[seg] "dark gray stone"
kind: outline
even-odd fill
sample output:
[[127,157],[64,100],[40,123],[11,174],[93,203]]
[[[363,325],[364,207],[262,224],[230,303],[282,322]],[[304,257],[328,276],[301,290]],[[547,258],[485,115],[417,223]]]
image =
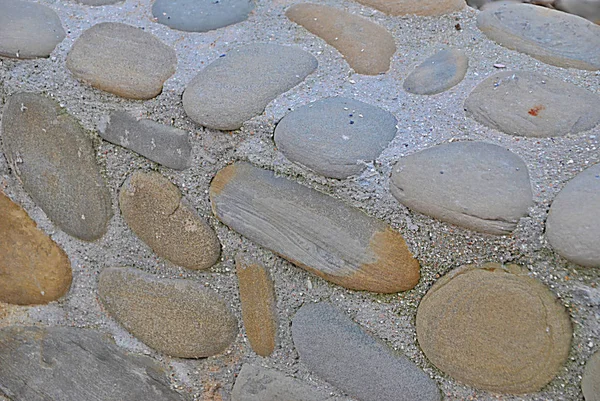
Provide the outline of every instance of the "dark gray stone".
[[99,129],[100,136],[110,142],[122,146],[140,154],[155,162],[167,167],[180,170],[190,167],[191,147],[187,132],[146,119],[138,119],[125,112],[115,111],[101,121]]
[[275,130],[275,141],[279,150],[289,159],[305,166],[325,176],[342,179],[359,173],[365,168],[365,163],[376,159],[396,134],[396,118],[390,113],[377,107],[355,100],[335,97],[315,102],[301,107],[288,114],[280,121]]
[[430,57],[418,66],[415,69],[404,81],[403,86],[406,91],[414,94],[427,95],[433,95],[444,91],[456,85],[463,80],[468,68],[468,58],[464,52],[453,49],[441,51]]
[[294,344],[300,356],[300,361],[321,377],[350,395],[363,401],[428,401],[441,400],[441,395],[435,382],[406,357],[397,355],[388,347],[366,333],[363,329],[344,314],[327,302],[314,304],[306,304],[297,312],[292,321],[292,333]]
[[153,5],[152,9],[152,13],[159,23],[169,26],[171,28],[183,31],[196,32],[205,32],[241,22],[247,19],[249,14],[254,8],[254,0],[248,0],[156,0]]

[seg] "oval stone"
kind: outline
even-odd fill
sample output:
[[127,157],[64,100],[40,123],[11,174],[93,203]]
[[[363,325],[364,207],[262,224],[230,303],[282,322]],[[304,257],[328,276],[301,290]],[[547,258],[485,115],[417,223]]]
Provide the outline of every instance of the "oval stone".
[[383,27],[367,19],[336,8],[317,4],[303,3],[291,6],[286,12],[286,16],[292,21],[302,26],[312,33],[320,37],[340,52],[351,67],[359,74],[376,75],[388,71],[391,57],[397,51],[393,36]]
[[446,222],[481,232],[500,235],[509,234],[516,226],[520,218],[526,215],[529,207],[533,205],[533,196],[527,168],[525,164],[518,156],[506,149],[492,144],[480,142],[453,142],[432,147],[400,159],[393,169],[389,190],[398,201],[411,209]]
[[465,0],[392,0],[355,0],[360,3],[376,9],[391,15],[409,15],[411,14],[421,16],[438,16],[451,13],[462,10],[465,6]]
[[103,236],[112,215],[110,195],[98,167],[91,139],[75,119],[61,108],[58,103],[46,97],[31,93],[18,93],[10,96],[4,110],[2,121],[4,151],[8,161],[24,187],[35,202],[58,227],[70,235],[86,241],[93,241]]
[[566,259],[581,266],[594,267],[600,267],[600,212],[600,164],[596,164],[580,173],[566,184],[564,188],[560,191],[551,205],[546,225],[546,235],[550,244],[555,251]]
[[119,198],[120,207],[123,217],[134,233],[152,249],[157,255],[166,259],[177,265],[190,269],[206,269],[212,266],[217,262],[220,252],[220,243],[211,227],[201,218],[194,211],[183,198],[178,188],[159,173],[151,173],[135,172],[126,181],[120,191]]
[[65,63],[75,77],[90,84],[94,87],[120,96],[133,99],[149,99],[161,94],[163,83],[175,72],[177,61],[175,50],[163,43],[153,35],[133,26],[120,23],[104,22],[93,26],[82,33],[73,45]]
[[308,167],[324,176],[341,179],[358,174],[365,168],[366,162],[376,159],[395,136],[397,120],[391,113],[377,107],[351,99],[336,97],[322,100],[300,107],[287,115],[279,122],[275,130],[274,138],[278,149],[290,160]]
[[490,127],[512,135],[535,137],[553,137],[576,133],[591,129],[600,122],[600,97],[584,89],[568,83],[533,72],[512,72],[508,71],[493,75],[482,82],[474,89],[465,101],[466,114],[481,123]]
[[235,340],[238,330],[238,323],[226,304],[218,294],[193,281],[178,279],[156,279],[151,275],[134,268],[105,268],[99,276],[98,290],[100,298],[104,306],[111,315],[139,340],[158,351],[173,357],[188,358],[203,358],[221,353]]
[[406,91],[414,94],[427,95],[433,95],[444,91],[456,85],[464,79],[468,66],[468,58],[464,52],[453,49],[443,50],[430,57],[414,69],[404,81],[403,86]]
[[188,84],[183,95],[183,106],[188,116],[197,123],[205,127],[223,130],[235,130],[240,128],[244,122],[262,113],[267,105],[278,96],[297,85],[316,69],[317,61],[312,55],[298,48],[271,44],[252,44],[234,50],[219,58],[206,67]]
[[236,163],[220,170],[211,183],[210,194],[213,211],[220,220],[234,230],[256,243],[269,249],[308,271],[334,283],[351,289],[387,293],[402,291],[413,288],[419,280],[419,264],[412,256],[401,235],[384,222],[370,217],[359,210],[329,196],[286,179],[275,176],[273,172],[257,168],[247,163]]
[[561,67],[589,70],[600,70],[600,26],[580,17],[554,10],[529,4],[524,4],[512,2],[496,2],[486,6],[478,16],[477,21],[478,28],[491,39],[505,47],[525,53],[545,63]]
[[241,22],[247,19],[249,14],[254,8],[254,0],[221,0],[217,1],[211,0],[156,0],[152,7],[152,13],[158,22],[177,30],[193,32],[205,32]]
[[44,5],[33,2],[14,0],[0,0],[0,56],[25,59],[29,58],[48,57],[55,48],[66,36],[60,19],[54,10]]
[[45,304],[58,299],[68,292],[71,284],[72,276],[70,262],[65,252],[50,238],[37,228],[36,224],[21,207],[0,192],[0,302],[23,305],[36,304]]
[[584,373],[581,382],[581,387],[585,400],[586,401],[600,401],[600,352],[597,351],[590,357],[586,363]]
[[418,342],[426,356],[436,367],[457,380],[471,386],[494,392],[519,394],[538,391],[553,379],[567,359],[570,347],[572,331],[568,313],[552,293],[541,283],[527,275],[527,271],[515,265],[502,266],[496,263],[488,263],[480,267],[471,265],[458,268],[438,280],[422,299],[418,308],[416,322]]

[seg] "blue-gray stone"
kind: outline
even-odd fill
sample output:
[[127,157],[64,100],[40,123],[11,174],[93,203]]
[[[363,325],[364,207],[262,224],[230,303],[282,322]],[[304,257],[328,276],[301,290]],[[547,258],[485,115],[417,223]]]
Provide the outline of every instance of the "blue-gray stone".
[[414,94],[427,95],[433,95],[444,91],[456,85],[464,79],[468,66],[468,58],[464,52],[452,48],[447,50],[443,50],[430,57],[418,66],[415,69],[405,80],[403,86],[406,91]]
[[254,0],[156,0],[153,5],[152,12],[158,22],[177,30],[193,32],[205,32],[241,22],[247,19],[249,14],[254,8]]

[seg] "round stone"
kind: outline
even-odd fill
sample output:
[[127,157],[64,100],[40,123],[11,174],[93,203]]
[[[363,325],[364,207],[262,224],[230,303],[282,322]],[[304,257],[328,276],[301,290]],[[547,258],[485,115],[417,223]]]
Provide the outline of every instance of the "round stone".
[[254,8],[254,0],[221,0],[217,1],[211,0],[156,0],[152,7],[152,13],[158,22],[177,30],[193,32],[205,32],[241,22],[247,19],[249,14]]
[[443,50],[430,57],[417,67],[404,81],[403,86],[406,91],[414,94],[427,95],[433,95],[444,91],[456,85],[464,79],[468,66],[468,58],[464,52],[452,48],[447,50]]

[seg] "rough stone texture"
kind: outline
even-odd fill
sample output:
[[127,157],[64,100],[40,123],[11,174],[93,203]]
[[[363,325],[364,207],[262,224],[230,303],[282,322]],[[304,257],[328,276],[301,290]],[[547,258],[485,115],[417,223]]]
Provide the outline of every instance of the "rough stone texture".
[[529,4],[524,4],[509,2],[499,2],[488,5],[478,16],[477,21],[478,28],[491,39],[505,47],[525,53],[543,62],[560,67],[590,70],[600,70],[600,27],[582,18],[562,12]]
[[453,142],[432,147],[400,159],[394,167],[390,183],[390,191],[399,202],[416,211],[446,222],[481,232],[500,235],[512,232],[521,217],[527,215],[529,207],[533,205],[533,196],[527,168],[525,164],[519,157],[508,150],[496,145],[480,142]]
[[155,162],[174,169],[181,170],[190,167],[191,147],[187,132],[146,119],[138,119],[125,112],[119,111],[114,111],[101,122],[99,132],[101,137],[110,142],[127,148],[142,155]]
[[254,0],[222,0],[218,1],[210,0],[156,0],[152,7],[152,13],[158,22],[177,30],[193,32],[205,32],[241,22],[247,19],[249,14],[254,8]]
[[73,401],[120,401],[124,400],[139,401],[155,400],[160,401],[181,401],[185,399],[170,388],[166,373],[160,365],[149,357],[125,353],[106,337],[94,331],[65,327],[46,328],[9,326],[0,330],[0,376],[1,390],[13,401],[45,401],[50,400]]
[[329,196],[286,179],[275,177],[273,172],[257,168],[247,163],[237,163],[220,170],[211,183],[210,195],[213,211],[220,220],[234,230],[260,245],[269,249],[308,271],[334,283],[351,289],[390,293],[412,289],[419,281],[419,264],[412,256],[402,236],[382,221],[369,217],[360,210],[349,206]]
[[428,401],[441,400],[441,396],[435,382],[407,358],[395,354],[392,350],[369,335],[348,317],[326,301],[315,304],[306,304],[297,312],[292,321],[292,333],[294,344],[299,354],[301,362],[321,377],[351,396],[364,401]]
[[175,72],[177,61],[175,50],[166,45],[151,34],[133,26],[120,23],[104,22],[93,26],[81,34],[72,47],[68,55],[66,62],[67,67],[75,77],[90,84],[94,87],[120,96],[133,99],[149,99],[161,94],[163,83]]
[[532,72],[514,72],[508,71],[491,76],[479,84],[471,93],[464,103],[467,115],[488,126],[513,135],[536,137],[550,137],[561,136],[591,129],[600,122],[600,97],[584,89],[562,81]]
[[270,356],[276,346],[277,326],[277,315],[274,285],[267,269],[262,265],[239,254],[236,257],[236,269],[238,280],[243,321],[248,339],[255,353],[264,357]]
[[394,15],[407,15],[412,14],[422,16],[438,16],[454,12],[459,11],[465,7],[465,0],[355,0],[360,3],[379,10],[387,14]]
[[593,267],[600,267],[600,164],[596,164],[580,173],[568,183],[559,193],[551,205],[546,225],[546,235],[549,242],[556,252],[571,262],[584,266]]
[[397,120],[391,113],[377,107],[351,99],[335,97],[322,100],[300,107],[287,115],[279,122],[275,130],[275,141],[278,149],[289,159],[305,166],[325,176],[341,179],[358,174],[365,168],[365,163],[376,159],[395,136]]
[[365,18],[328,6],[306,3],[292,5],[286,12],[286,16],[292,21],[302,26],[312,33],[320,37],[330,45],[336,48],[344,57],[350,66],[359,74],[376,75],[388,71],[390,66],[390,60],[396,49],[393,36],[383,27]]
[[2,121],[2,137],[6,158],[24,187],[36,203],[57,226],[68,234],[86,241],[93,241],[103,236],[112,215],[110,195],[98,167],[92,142],[88,135],[74,118],[68,114],[54,101],[43,96],[31,93],[18,93],[9,97],[4,109]]
[[58,15],[50,8],[38,3],[15,0],[0,0],[0,56],[25,59],[29,58],[48,57],[55,48],[65,37],[65,33]]
[[213,230],[187,203],[182,197],[181,193],[177,187],[159,173],[134,172],[125,182],[120,192],[119,198],[120,208],[125,220],[135,234],[150,247],[157,255],[166,259],[177,265],[192,269],[206,269],[212,266],[217,262],[220,252],[220,243]]
[[69,290],[72,279],[72,274],[69,259],[63,250],[51,239],[38,229],[36,224],[21,207],[0,192],[0,302],[23,305],[34,304],[45,304],[61,297]]
[[516,394],[538,391],[554,378],[567,358],[570,347],[572,331],[568,313],[552,293],[541,283],[527,275],[527,271],[515,265],[502,266],[496,263],[487,263],[479,268],[472,265],[460,267],[438,280],[420,302],[416,321],[418,341],[427,358],[439,369],[463,383],[490,391]]
[[109,313],[130,332],[141,341],[158,351],[174,357],[189,358],[203,358],[221,353],[235,340],[238,330],[237,321],[221,297],[216,293],[191,280],[158,279],[149,274],[133,268],[105,268],[99,276],[98,290],[101,301]]
[[238,130],[244,122],[262,113],[269,102],[298,84],[317,68],[317,61],[313,56],[299,48],[272,44],[251,44],[231,51],[213,62],[205,68],[188,84],[183,95],[183,104],[185,111],[190,118],[200,125],[221,130]]
[[582,380],[581,381],[581,386],[584,397],[586,401],[600,401],[600,352],[597,351],[587,360]]
[[406,91],[414,94],[427,95],[433,95],[444,91],[456,85],[463,80],[468,68],[468,58],[465,53],[459,50],[451,49],[447,49],[439,52],[427,59],[421,64],[405,79],[403,86]]

